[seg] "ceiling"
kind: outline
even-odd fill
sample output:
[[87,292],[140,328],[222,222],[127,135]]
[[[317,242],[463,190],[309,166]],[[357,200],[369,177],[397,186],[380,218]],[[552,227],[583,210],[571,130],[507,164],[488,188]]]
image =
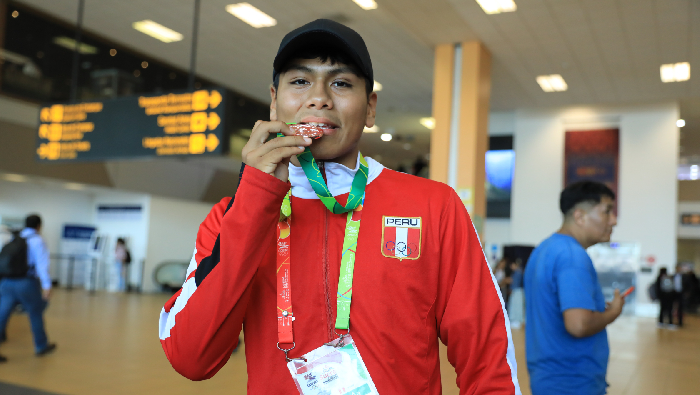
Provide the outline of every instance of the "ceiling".
[[[225,6],[238,0],[202,0],[197,70],[204,77],[264,102],[268,102],[273,60],[282,37],[289,31],[316,18],[328,17],[341,21],[356,30],[364,37],[373,60],[376,79],[383,85],[378,104],[378,126],[427,141],[428,131],[416,121],[431,112],[433,49],[439,43],[480,40],[493,54],[491,110],[503,111],[524,108],[607,103],[623,104],[683,100],[687,111],[696,111],[700,94],[700,78],[694,77],[686,82],[665,84],[660,81],[659,68],[663,63],[691,62],[692,76],[700,72],[700,0],[516,0],[517,12],[486,15],[474,0],[377,0],[379,8],[367,12],[350,0],[319,1],[309,0],[249,0],[247,1],[278,20],[275,27],[255,29],[224,11]],[[193,5],[193,0],[85,0],[84,26],[87,30],[184,69],[189,69]],[[23,0],[18,1],[75,24],[78,0]],[[130,24],[143,19],[151,19],[183,34],[184,41],[166,44],[137,32]],[[568,84],[568,92],[544,93],[535,81],[536,75],[561,74]],[[398,153],[406,142],[392,142],[392,149]]]

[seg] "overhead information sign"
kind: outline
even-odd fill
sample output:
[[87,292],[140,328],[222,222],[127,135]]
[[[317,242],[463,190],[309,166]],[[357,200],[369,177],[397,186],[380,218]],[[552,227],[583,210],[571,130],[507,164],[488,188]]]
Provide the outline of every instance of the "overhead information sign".
[[222,154],[221,143],[224,127],[223,91],[216,89],[154,95],[147,95],[71,104],[55,104],[41,108],[37,147],[38,160],[45,161],[103,160],[143,157],[157,157],[178,155],[195,156]]

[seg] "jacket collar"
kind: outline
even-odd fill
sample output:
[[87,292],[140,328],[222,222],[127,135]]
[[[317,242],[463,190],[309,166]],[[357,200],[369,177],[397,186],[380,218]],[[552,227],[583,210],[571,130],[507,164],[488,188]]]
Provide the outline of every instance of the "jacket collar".
[[[337,196],[350,192],[352,182],[355,175],[359,168],[359,152],[355,168],[351,169],[343,165],[333,162],[325,162],[325,169],[328,188],[333,196]],[[318,199],[303,171],[300,166],[296,166],[290,163],[289,168],[289,177],[292,187],[292,195],[299,198],[308,199]],[[368,184],[372,182],[383,170],[384,166],[370,157],[365,157],[368,165]]]

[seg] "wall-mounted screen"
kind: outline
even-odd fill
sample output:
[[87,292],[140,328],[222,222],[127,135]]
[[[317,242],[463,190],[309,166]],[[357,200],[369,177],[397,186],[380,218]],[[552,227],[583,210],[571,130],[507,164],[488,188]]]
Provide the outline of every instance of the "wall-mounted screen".
[[490,138],[490,150],[486,152],[486,183],[487,205],[487,218],[510,218],[511,196],[515,162],[515,152],[512,148],[512,136],[499,136]]

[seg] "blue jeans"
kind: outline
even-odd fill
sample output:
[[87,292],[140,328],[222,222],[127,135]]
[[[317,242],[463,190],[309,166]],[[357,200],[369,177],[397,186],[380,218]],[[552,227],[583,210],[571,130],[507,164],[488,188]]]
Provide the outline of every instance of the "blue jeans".
[[38,280],[34,278],[5,278],[0,281],[0,333],[0,337],[4,337],[8,321],[14,307],[17,303],[22,304],[29,317],[35,346],[35,352],[43,351],[47,347],[48,343],[47,337],[44,328],[43,313],[46,307],[47,303],[42,297],[42,292],[40,284]]

